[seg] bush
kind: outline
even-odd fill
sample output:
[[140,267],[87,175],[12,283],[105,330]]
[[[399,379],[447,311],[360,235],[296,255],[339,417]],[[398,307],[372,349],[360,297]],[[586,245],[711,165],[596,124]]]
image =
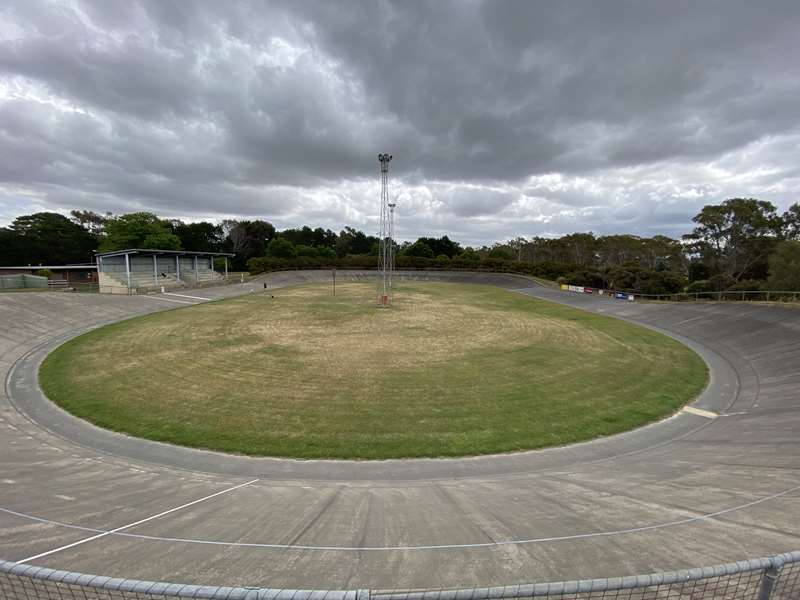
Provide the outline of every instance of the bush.
[[605,278],[610,288],[621,290],[634,290],[637,282],[640,270],[638,266],[620,266],[611,268],[606,271]]
[[311,246],[303,245],[296,245],[296,255],[299,257],[318,257],[319,255],[317,248]]
[[49,269],[40,269],[35,272],[35,275],[42,277],[46,277],[49,279],[53,277],[54,275],[53,271]]
[[436,262],[432,257],[428,257],[409,255],[401,255],[396,257],[396,266],[399,268],[403,268],[424,269],[436,267]]
[[800,291],[800,241],[785,241],[778,245],[773,253],[769,258],[769,277],[767,283],[767,287],[772,290],[785,291]]
[[686,291],[688,293],[700,293],[714,291],[712,283],[707,279],[705,280],[698,280],[694,281],[687,286]]
[[726,291],[760,291],[762,288],[763,282],[757,280],[749,279],[741,280],[728,287]]
[[476,260],[469,257],[466,258],[461,255],[458,255],[449,260],[449,268],[453,269],[468,270],[474,270],[479,268],[480,258]]
[[685,277],[675,272],[652,270],[647,269],[638,271],[633,291],[640,294],[653,295],[673,294],[682,291],[686,283]]
[[404,254],[407,256],[418,257],[431,258],[435,257],[433,251],[429,245],[422,241],[419,240],[404,250]]
[[693,293],[712,292],[723,291],[729,288],[733,283],[729,278],[723,275],[717,275],[708,279],[695,281],[690,284],[685,290],[689,293]]
[[488,254],[488,258],[506,260],[510,260],[513,258],[512,253],[508,250],[504,248],[500,247],[495,247],[490,250]]
[[711,272],[706,264],[698,260],[691,260],[688,264],[688,277],[690,282],[708,280],[711,275]]
[[583,286],[595,288],[605,288],[605,282],[603,277],[598,271],[582,270],[567,274],[565,277],[559,278],[559,283],[563,282],[572,285]]
[[446,270],[451,268],[451,259],[445,255],[442,254],[437,256],[435,260],[436,267],[440,269]]
[[736,282],[729,276],[722,274],[712,276],[709,280],[708,280],[712,286],[714,291],[722,291],[727,289]]
[[517,263],[524,268],[526,264],[531,268],[525,273],[533,276],[540,277],[545,279],[554,280],[571,272],[575,272],[581,269],[575,264],[547,261],[536,263]]
[[295,246],[289,241],[282,238],[274,238],[266,245],[266,256],[274,258],[293,258],[297,256],[297,252]]

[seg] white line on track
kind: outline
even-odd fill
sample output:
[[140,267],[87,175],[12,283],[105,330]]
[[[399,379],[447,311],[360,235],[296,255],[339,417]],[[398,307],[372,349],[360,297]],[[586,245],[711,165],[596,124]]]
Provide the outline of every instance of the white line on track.
[[206,297],[201,297],[189,295],[174,293],[164,292],[163,296],[164,295],[172,296],[191,299],[207,301],[211,299]]
[[260,480],[255,478],[254,480],[229,488],[162,512],[146,518],[117,528],[112,530],[103,532],[67,545],[62,546],[45,552],[16,561],[16,564],[24,563],[75,547],[103,537],[117,533],[129,528],[142,524],[196,504],[250,485]]
[[690,406],[686,406],[681,410],[684,412],[707,418],[711,419],[715,419],[719,416],[717,413],[710,411]]
[[[117,530],[106,532],[88,539],[95,539],[104,535],[114,534],[123,537],[145,540],[218,546],[289,550],[356,551],[395,551],[457,549],[492,547],[512,545],[522,545],[565,541],[614,536],[662,529],[680,525],[711,520],[717,517],[777,499],[800,490],[800,485],[739,505],[722,509],[718,511],[666,522],[619,530],[592,532],[562,536],[474,543],[406,546],[353,547],[347,546],[321,546],[290,544],[234,542],[183,538],[173,538],[121,532]],[[73,525],[29,515],[0,507],[0,512],[46,524],[90,532],[98,532],[102,530]],[[26,562],[32,558],[17,562]]]
[[168,302],[188,305],[192,305],[197,304],[194,302],[189,302],[181,300],[178,300],[170,298],[166,298],[159,296],[143,295],[139,295],[139,297],[154,300],[164,301]]
[[687,324],[691,322],[692,322],[703,319],[707,319],[707,315],[702,315],[694,317],[693,317],[677,322],[672,325],[677,326],[679,326]]

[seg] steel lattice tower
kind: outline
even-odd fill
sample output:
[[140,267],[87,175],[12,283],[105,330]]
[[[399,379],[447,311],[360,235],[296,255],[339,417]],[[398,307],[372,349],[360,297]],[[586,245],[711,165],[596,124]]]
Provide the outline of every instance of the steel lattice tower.
[[381,177],[381,210],[379,240],[379,268],[380,272],[379,285],[379,304],[384,307],[389,305],[393,264],[391,232],[391,215],[393,211],[390,207],[388,192],[388,180],[389,162],[393,159],[391,154],[379,154],[378,159],[380,163]]

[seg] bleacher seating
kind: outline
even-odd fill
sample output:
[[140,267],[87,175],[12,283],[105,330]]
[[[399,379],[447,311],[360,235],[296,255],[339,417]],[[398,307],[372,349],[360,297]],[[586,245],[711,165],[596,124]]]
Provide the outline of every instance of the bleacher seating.
[[[186,282],[179,278],[173,273],[166,273],[160,274],[156,281],[152,273],[132,271],[130,275],[130,287],[143,292],[153,290],[159,291],[162,286],[165,289],[177,289],[186,287]],[[126,274],[118,272],[108,272],[107,274],[123,286],[128,286]]]
[[224,276],[204,265],[198,264],[197,274],[194,270],[183,270],[181,274],[181,278],[187,285],[204,284],[222,281],[224,280]]

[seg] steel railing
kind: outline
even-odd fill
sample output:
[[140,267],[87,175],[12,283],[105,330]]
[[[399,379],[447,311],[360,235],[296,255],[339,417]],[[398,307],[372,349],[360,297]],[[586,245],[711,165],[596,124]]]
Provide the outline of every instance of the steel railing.
[[0,596],[5,600],[37,600],[41,599],[78,600],[158,600],[170,598],[200,598],[211,600],[516,600],[528,598],[546,598],[562,600],[656,600],[661,598],[679,600],[787,600],[800,598],[800,551],[708,567],[634,576],[476,588],[412,590],[304,590],[245,587],[205,586],[136,580],[84,574],[4,561],[0,561]]

